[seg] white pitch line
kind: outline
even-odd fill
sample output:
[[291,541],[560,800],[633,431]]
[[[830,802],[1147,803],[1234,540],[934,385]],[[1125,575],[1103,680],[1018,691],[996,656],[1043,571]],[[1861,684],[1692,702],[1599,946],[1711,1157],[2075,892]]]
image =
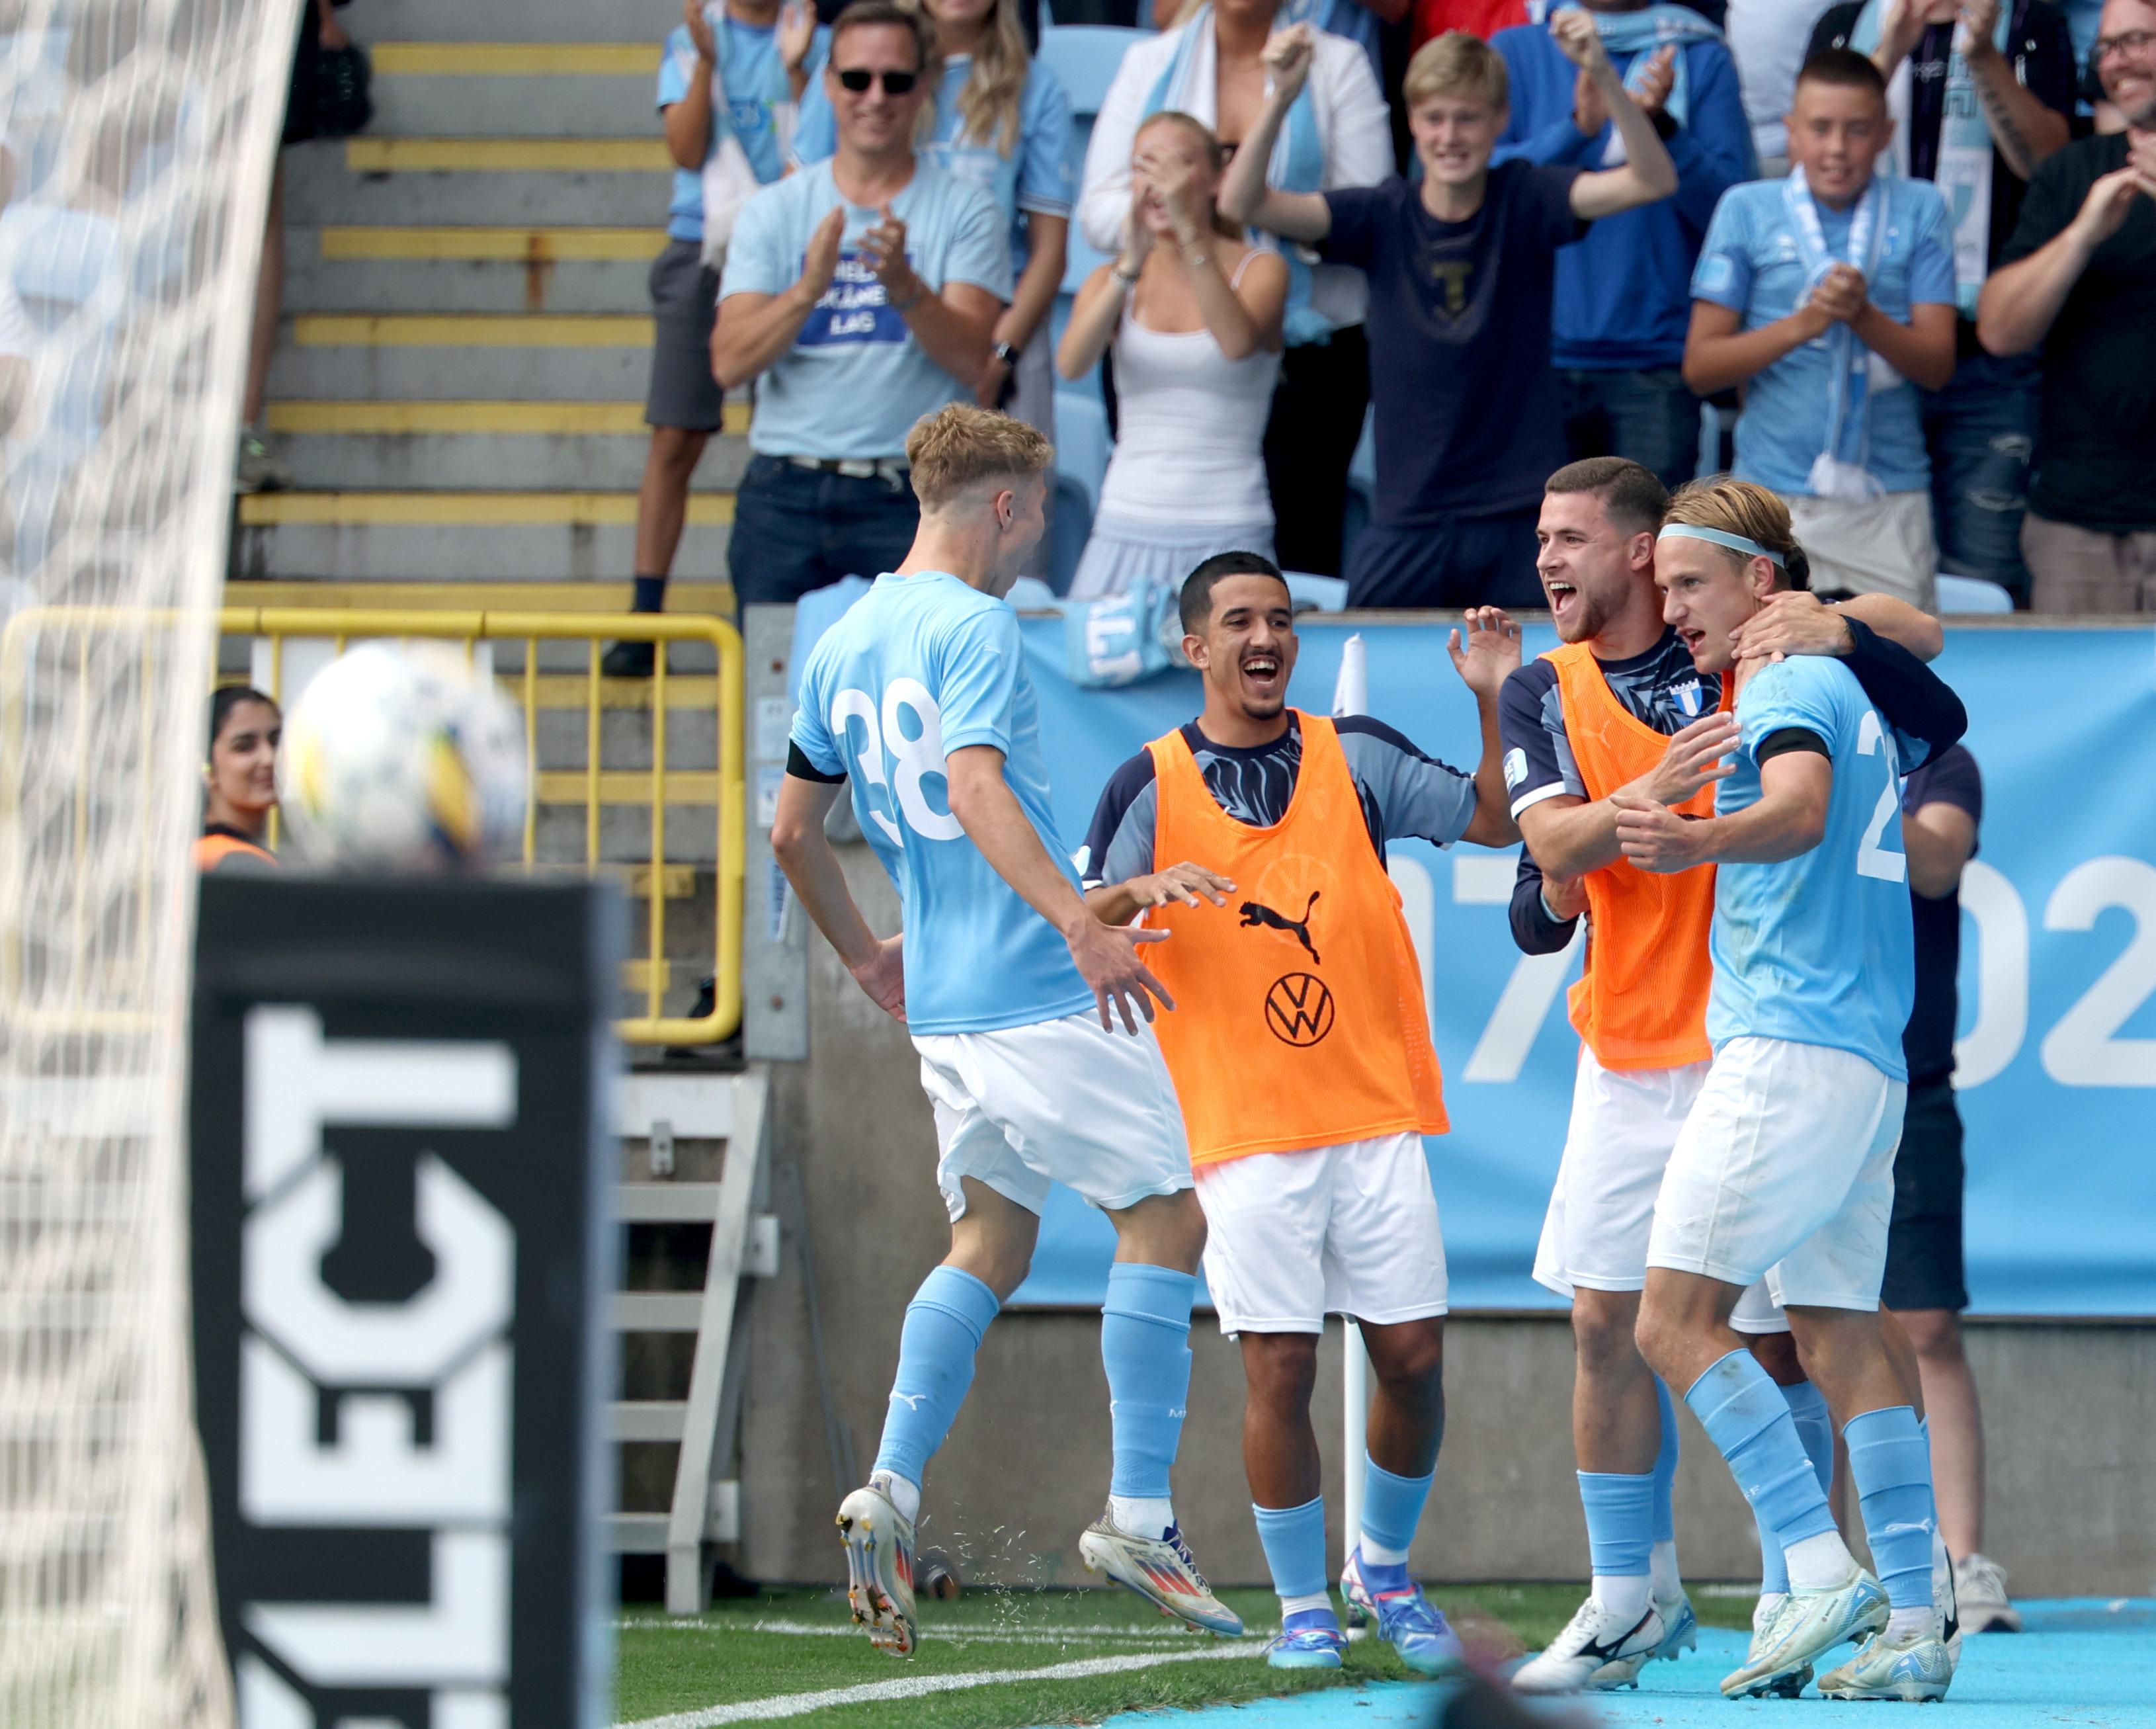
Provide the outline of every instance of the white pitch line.
[[[1092,1640],[1164,1644],[1184,1644],[1194,1636],[1188,1632],[1171,1630],[1153,1631],[1126,1626],[1095,1627],[998,1629],[989,1624],[948,1631],[938,1628],[932,1635],[937,1642],[959,1644],[982,1643],[1058,1645]],[[771,1619],[748,1620],[731,1617],[720,1620],[640,1619],[617,1620],[619,1631],[656,1631],[717,1636],[754,1634],[860,1639],[864,1636],[857,1626]]]
[[719,1729],[719,1726],[786,1718],[842,1706],[921,1697],[936,1694],[1016,1682],[1083,1679],[1183,1662],[1246,1659],[1255,1656],[1259,1647],[1250,1644],[1216,1646],[1181,1653],[1155,1653],[1079,1660],[1024,1671],[916,1676],[712,1706],[617,1726],[617,1729]]

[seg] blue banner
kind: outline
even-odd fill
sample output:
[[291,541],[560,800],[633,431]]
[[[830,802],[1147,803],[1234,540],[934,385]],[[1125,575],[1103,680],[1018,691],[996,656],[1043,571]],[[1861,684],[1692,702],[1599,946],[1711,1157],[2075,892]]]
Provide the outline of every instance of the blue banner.
[[[2156,1315],[2156,632],[2032,628],[1952,628],[1938,669],[1966,700],[1987,798],[1979,857],[1965,875],[1958,1086],[1967,1130],[1969,1282],[1976,1311],[2013,1314]],[[1516,855],[1462,845],[1446,853],[1411,842],[1389,849],[1423,966],[1453,1132],[1428,1142],[1457,1308],[1555,1306],[1529,1269],[1564,1135],[1577,1045],[1563,1002],[1578,957],[1521,957],[1506,920]],[[1064,678],[1061,622],[1029,618],[1024,632],[1061,832],[1075,848],[1111,771],[1147,740],[1195,716],[1201,702],[1194,675],[1170,675],[1118,691],[1080,690]],[[1468,767],[1479,752],[1473,702],[1448,660],[1443,625],[1363,626],[1373,712],[1433,754]],[[1061,1189],[1053,1197],[1021,1304],[1096,1304],[1101,1299],[1113,1235],[1102,1218]],[[1347,627],[1306,623],[1291,695],[1300,707],[1328,711]],[[1543,626],[1527,632],[1530,656],[1554,644]]]

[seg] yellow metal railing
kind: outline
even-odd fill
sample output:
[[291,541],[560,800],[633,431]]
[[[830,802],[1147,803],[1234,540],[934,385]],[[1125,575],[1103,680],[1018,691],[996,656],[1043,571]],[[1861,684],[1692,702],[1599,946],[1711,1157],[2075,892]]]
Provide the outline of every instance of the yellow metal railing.
[[[521,854],[527,869],[536,868],[539,804],[581,802],[585,811],[585,869],[601,870],[601,810],[603,804],[648,803],[649,816],[645,961],[640,964],[645,1013],[616,1024],[626,1042],[671,1046],[713,1043],[732,1036],[741,1024],[743,895],[746,836],[744,659],[740,634],[725,619],[695,615],[563,613],[522,612],[225,608],[219,616],[223,634],[264,639],[270,645],[269,694],[282,701],[285,644],[290,639],[329,640],[340,654],[349,642],[365,639],[424,638],[462,643],[470,656],[481,641],[522,643],[524,670],[501,681],[522,706],[533,788],[526,818]],[[669,890],[679,873],[667,864],[665,824],[670,798],[677,804],[715,806],[716,871],[713,1008],[705,1017],[668,1017],[660,1012],[668,977],[665,942]],[[653,726],[649,774],[603,768],[601,645],[614,639],[650,641],[659,647],[649,688]],[[542,708],[538,644],[550,641],[583,642],[586,762],[583,770],[542,773],[538,766],[538,717]],[[715,771],[669,769],[668,718],[675,708],[701,710],[702,704],[672,702],[665,644],[706,643],[717,658],[712,701],[717,747]]]
[[[586,871],[622,871],[599,859],[599,813],[605,804],[645,804],[652,820],[647,865],[628,868],[628,887],[644,891],[644,960],[629,963],[645,1011],[616,1024],[629,1044],[716,1044],[742,1025],[742,882],[746,850],[744,671],[740,632],[721,618],[690,614],[557,613],[453,613],[336,608],[221,608],[217,629],[270,644],[270,694],[282,700],[285,644],[298,638],[342,647],[361,639],[432,639],[461,644],[470,656],[482,642],[524,644],[524,670],[501,681],[524,708],[524,747],[532,768],[532,794],[524,817],[524,865],[538,870],[539,804],[583,804]],[[67,1004],[54,1012],[29,1007],[23,968],[28,934],[17,909],[0,910],[0,999],[10,1014],[82,1030],[142,1031],[146,1018],[88,983],[94,923],[105,921],[100,947],[116,933],[88,900],[90,802],[113,791],[90,784],[94,636],[139,636],[141,732],[135,756],[142,775],[161,760],[151,736],[161,646],[182,615],[124,608],[50,606],[18,612],[0,639],[0,828],[17,888],[20,888],[23,776],[61,767],[26,756],[33,660],[74,691],[74,726],[65,744],[74,856],[66,913]],[[666,907],[692,892],[694,867],[665,860],[668,803],[714,807],[714,1001],[706,1015],[660,1014],[667,983]],[[601,644],[624,639],[660,646],[647,690],[651,711],[651,771],[603,768]],[[583,770],[539,771],[539,716],[545,685],[579,685],[585,723]],[[676,711],[704,711],[714,719],[716,765],[710,771],[669,768],[669,717]],[[710,644],[719,670],[712,675],[669,675],[664,644]],[[148,953],[153,880],[150,860],[141,860],[131,917],[141,953]],[[541,675],[541,643],[583,643],[583,675]],[[40,642],[60,649],[60,658],[47,658]]]

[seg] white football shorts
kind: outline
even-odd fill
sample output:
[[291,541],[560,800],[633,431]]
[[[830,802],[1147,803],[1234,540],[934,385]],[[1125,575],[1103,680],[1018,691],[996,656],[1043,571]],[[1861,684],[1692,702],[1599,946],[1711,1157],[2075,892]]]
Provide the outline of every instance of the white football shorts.
[[960,1178],[971,1177],[1037,1215],[1044,1208],[1051,1183],[1059,1181],[1102,1210],[1118,1211],[1145,1198],[1188,1189],[1193,1183],[1185,1132],[1172,1080],[1149,1024],[1137,1034],[1105,1031],[1090,1010],[1057,1019],[990,1032],[915,1035],[923,1088],[932,1105],[939,1147],[937,1181],[953,1223],[966,1211]]
[[[1656,1201],[1673,1149],[1711,1067],[1707,1061],[1655,1070],[1605,1070],[1584,1043],[1580,1050],[1566,1143],[1537,1251],[1533,1275],[1537,1282],[1569,1299],[1576,1288],[1623,1292],[1642,1290]],[[1787,1331],[1787,1321],[1762,1284],[1747,1290],[1731,1322],[1740,1331],[1759,1334]]]
[[1867,1311],[1878,1306],[1894,1194],[1893,1162],[1902,1126],[1907,1087],[1854,1052],[1749,1035],[1731,1039],[1718,1051],[1670,1160],[1656,1208],[1647,1263],[1747,1286],[1763,1277],[1779,1304]]
[[1440,1221],[1421,1136],[1404,1132],[1317,1148],[1249,1155],[1204,1165],[1197,1172],[1197,1193],[1209,1225],[1203,1269],[1224,1333],[1321,1333],[1327,1314],[1345,1314],[1373,1324],[1389,1325],[1446,1313],[1448,1280]]

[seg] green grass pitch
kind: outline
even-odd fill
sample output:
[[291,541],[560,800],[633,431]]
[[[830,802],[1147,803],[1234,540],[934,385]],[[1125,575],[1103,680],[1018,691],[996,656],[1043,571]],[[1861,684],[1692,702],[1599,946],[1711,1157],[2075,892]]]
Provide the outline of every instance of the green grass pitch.
[[[1388,1648],[1369,1639],[1355,1642],[1344,1671],[1312,1675],[1270,1671],[1258,1654],[1277,1623],[1276,1600],[1261,1589],[1221,1592],[1251,1630],[1242,1641],[1218,1640],[1179,1629],[1132,1595],[1102,1590],[1049,1592],[972,1588],[957,1602],[924,1602],[921,1647],[910,1662],[876,1651],[850,1624],[840,1591],[780,1590],[721,1604],[699,1619],[671,1620],[654,1609],[624,1609],[619,1621],[616,1722],[696,1729],[781,1718],[811,1729],[1028,1729],[1039,1725],[1096,1723],[1120,1711],[1222,1704],[1369,1680],[1414,1679]],[[1538,1648],[1560,1629],[1581,1599],[1581,1584],[1436,1586],[1430,1593],[1475,1649],[1499,1653]],[[1709,1624],[1748,1627],[1751,1596],[1694,1592],[1695,1608]]]

